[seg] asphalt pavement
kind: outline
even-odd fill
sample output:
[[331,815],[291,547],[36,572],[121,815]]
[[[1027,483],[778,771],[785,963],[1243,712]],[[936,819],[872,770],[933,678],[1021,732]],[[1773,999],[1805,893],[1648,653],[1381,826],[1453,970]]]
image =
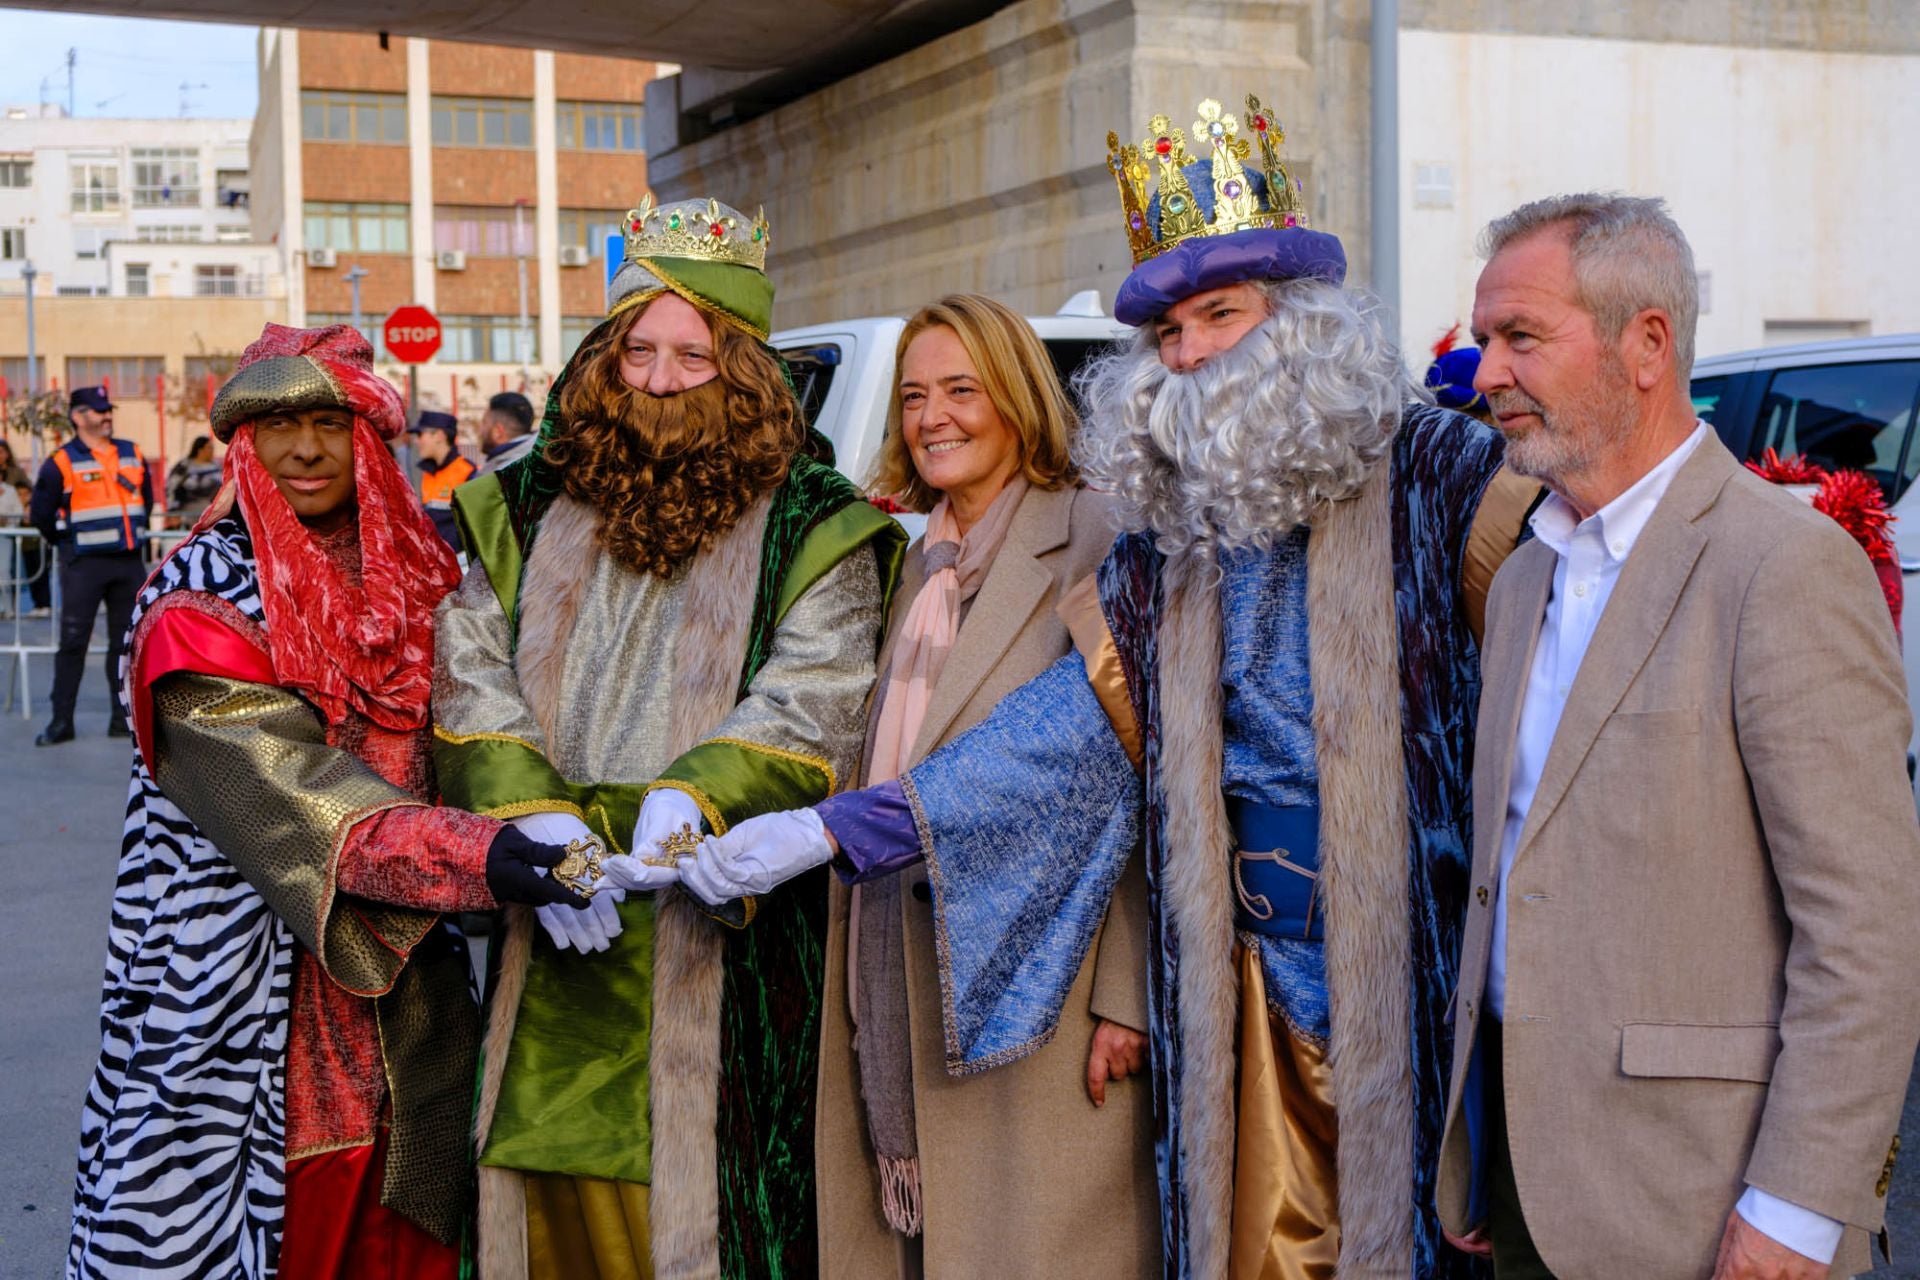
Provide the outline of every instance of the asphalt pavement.
[[[98,657],[91,658],[82,686],[75,742],[37,750],[32,739],[44,721],[50,661],[34,657],[32,686],[39,697],[31,718],[0,709],[0,983],[0,1280],[50,1280],[63,1270],[80,1108],[99,1042],[98,998],[128,782],[129,744],[106,737],[108,702]],[[1889,1194],[1888,1218],[1900,1263],[1873,1273],[1878,1277],[1920,1280],[1920,1086],[1910,1085],[1902,1127],[1909,1153],[1896,1167]],[[12,671],[7,657],[0,655],[0,706]]]

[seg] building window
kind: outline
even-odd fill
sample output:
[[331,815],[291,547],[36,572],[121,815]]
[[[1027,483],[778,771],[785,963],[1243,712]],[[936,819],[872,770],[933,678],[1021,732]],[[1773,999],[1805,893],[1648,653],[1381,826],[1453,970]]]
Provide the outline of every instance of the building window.
[[[363,311],[359,330],[373,347],[376,361],[389,361],[391,357],[384,345],[384,335],[380,316]],[[306,317],[307,326],[317,328],[332,325],[352,325],[351,313],[327,313],[309,311]]]
[[584,246],[594,259],[604,259],[607,236],[623,234],[624,212],[607,210],[561,209],[558,213],[558,243],[562,246]]
[[302,132],[305,140],[371,143],[406,143],[407,137],[405,96],[400,94],[308,89],[302,91]]
[[66,362],[67,386],[71,388],[90,386],[106,386],[110,395],[129,398],[153,394],[162,371],[162,359],[157,356],[144,357],[69,357]]
[[137,225],[133,234],[137,243],[199,243],[204,241],[203,228],[192,224]]
[[188,356],[184,357],[183,374],[180,391],[193,402],[199,402],[203,397],[209,405],[219,386],[232,376],[238,360],[237,354]]
[[248,243],[251,238],[250,228],[244,224],[239,226],[220,226],[215,229],[215,241],[222,243]]
[[75,257],[81,259],[97,259],[102,255],[105,245],[124,238],[124,231],[111,227],[75,226],[72,232],[72,244]]
[[408,205],[382,203],[309,202],[304,205],[304,237],[307,248],[330,248],[338,251],[370,253],[409,253]]
[[0,158],[0,188],[11,189],[23,189],[31,186],[32,163],[30,159],[20,158]]
[[0,260],[17,260],[27,257],[25,228],[0,228]]
[[149,263],[129,263],[126,267],[126,297],[148,297],[150,292],[149,271]]
[[639,152],[645,150],[642,128],[643,110],[640,104],[561,101],[556,103],[556,143],[561,149]]
[[70,166],[71,182],[71,208],[73,212],[87,213],[118,212],[121,206],[118,163],[110,162],[75,162]]
[[[0,357],[0,391],[10,395],[25,394],[32,390],[28,384],[26,357]],[[36,371],[43,380],[46,375],[46,362],[41,360]]]
[[[439,359],[446,363],[521,363],[516,346],[519,324],[517,316],[491,315],[442,315],[441,319],[443,344]],[[531,315],[526,327],[526,363],[537,362],[537,324]]]
[[438,146],[529,148],[532,144],[532,103],[522,99],[450,97],[435,95],[431,101],[433,143]]
[[532,254],[533,213],[529,209],[520,213],[520,234],[515,242],[515,208],[498,206],[436,206],[434,212],[434,248],[436,253],[458,250],[472,256],[507,257]]
[[561,357],[562,364],[571,359],[584,339],[602,322],[603,317],[593,316],[562,316],[560,337]]
[[131,152],[132,172],[132,203],[135,208],[168,207],[198,207],[201,202],[199,158],[198,150],[189,148],[133,148]]
[[216,169],[215,196],[217,207],[224,209],[246,209],[250,202],[250,175],[247,169]]
[[240,293],[240,280],[237,266],[230,264],[200,264],[195,267],[194,294],[199,297],[213,297],[236,296]]

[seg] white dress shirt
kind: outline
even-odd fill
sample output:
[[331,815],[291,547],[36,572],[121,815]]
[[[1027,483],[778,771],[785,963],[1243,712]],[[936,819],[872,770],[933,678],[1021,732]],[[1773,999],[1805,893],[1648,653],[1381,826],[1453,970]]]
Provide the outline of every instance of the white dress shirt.
[[[1508,879],[1520,837],[1567,699],[1596,628],[1632,548],[1681,467],[1707,437],[1710,428],[1702,423],[1670,454],[1621,495],[1583,521],[1559,494],[1549,494],[1529,520],[1536,537],[1557,554],[1552,586],[1526,686],[1516,738],[1502,841],[1485,1004],[1495,1017],[1504,1020]],[[1821,1262],[1831,1262],[1841,1237],[1842,1224],[1749,1186],[1736,1208],[1752,1226],[1797,1252]]]

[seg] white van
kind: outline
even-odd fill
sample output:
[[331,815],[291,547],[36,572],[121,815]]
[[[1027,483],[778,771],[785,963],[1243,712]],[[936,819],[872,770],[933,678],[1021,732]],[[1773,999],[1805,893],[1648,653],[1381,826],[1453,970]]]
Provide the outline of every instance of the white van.
[[[832,442],[839,470],[864,486],[884,436],[890,400],[894,393],[895,348],[906,323],[904,317],[890,316],[835,322],[775,332],[769,343],[787,359],[808,420]],[[1048,350],[1064,382],[1090,358],[1132,331],[1104,312],[1097,290],[1076,294],[1054,315],[1028,318]],[[912,537],[924,532],[925,516],[901,517]]]
[[1826,468],[1863,470],[1879,482],[1895,519],[1893,530],[1903,581],[1902,629],[1910,705],[1920,688],[1920,524],[1920,437],[1915,422],[1920,412],[1920,332],[1777,347],[1706,357],[1695,362],[1691,387],[1696,412],[1713,427],[1736,457],[1755,460],[1771,447],[1783,457],[1800,453]]

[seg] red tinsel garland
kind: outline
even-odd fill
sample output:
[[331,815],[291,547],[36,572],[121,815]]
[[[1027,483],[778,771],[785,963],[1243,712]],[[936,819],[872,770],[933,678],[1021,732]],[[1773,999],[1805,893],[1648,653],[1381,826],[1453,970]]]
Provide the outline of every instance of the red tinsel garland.
[[1878,482],[1861,470],[1828,471],[1799,454],[1782,459],[1773,448],[1768,448],[1759,462],[1749,461],[1744,465],[1773,484],[1818,484],[1811,505],[1837,522],[1868,553],[1898,632],[1900,628],[1904,593],[1897,552],[1889,529],[1895,518],[1887,508],[1885,496]]

